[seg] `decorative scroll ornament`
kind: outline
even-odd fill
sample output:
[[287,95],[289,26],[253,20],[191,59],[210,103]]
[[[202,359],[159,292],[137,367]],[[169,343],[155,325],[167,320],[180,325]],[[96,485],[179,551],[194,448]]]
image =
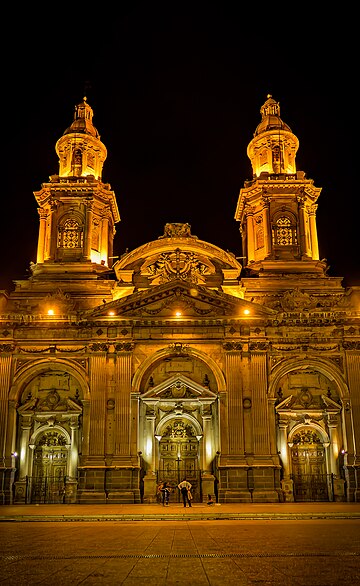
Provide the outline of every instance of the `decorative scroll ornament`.
[[313,309],[316,305],[316,299],[315,299],[306,293],[301,291],[298,288],[293,290],[289,290],[285,292],[282,298],[281,303],[283,310],[288,311],[298,310]]
[[166,223],[164,230],[164,235],[159,237],[159,239],[164,238],[174,238],[185,237],[198,238],[191,235],[191,226],[187,223]]

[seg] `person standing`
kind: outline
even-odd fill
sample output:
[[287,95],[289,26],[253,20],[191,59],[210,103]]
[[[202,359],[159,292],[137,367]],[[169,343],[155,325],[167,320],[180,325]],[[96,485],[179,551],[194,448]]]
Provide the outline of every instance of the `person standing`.
[[192,486],[184,477],[183,481],[178,484],[178,487],[181,493],[183,501],[183,506],[186,507],[187,502],[190,508],[191,506],[191,498],[192,500],[191,491]]
[[169,504],[170,491],[171,492],[170,487],[168,487],[167,482],[164,482],[162,485],[161,489],[162,497],[162,505],[164,506],[168,506]]

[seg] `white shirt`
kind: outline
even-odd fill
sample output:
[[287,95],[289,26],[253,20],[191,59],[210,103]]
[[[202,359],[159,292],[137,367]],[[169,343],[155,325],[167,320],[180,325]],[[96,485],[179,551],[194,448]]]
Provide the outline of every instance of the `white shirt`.
[[188,491],[189,490],[193,487],[192,486],[188,481],[185,480],[180,483],[179,483],[178,487],[181,491],[181,488],[185,487]]

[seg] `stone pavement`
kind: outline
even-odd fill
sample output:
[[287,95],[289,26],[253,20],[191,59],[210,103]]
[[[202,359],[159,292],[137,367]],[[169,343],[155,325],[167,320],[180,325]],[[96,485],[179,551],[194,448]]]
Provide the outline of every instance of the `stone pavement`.
[[298,586],[353,586],[360,583],[360,504],[354,503],[221,504],[210,507],[196,503],[190,509],[173,502],[168,508],[157,505],[34,505],[16,506],[0,505],[0,586],[53,586],[189,586]]
[[193,504],[191,508],[184,508],[182,504],[172,503],[167,507],[157,504],[128,504],[124,505],[110,504],[79,505],[75,504],[49,505],[0,505],[0,521],[122,521],[166,521],[181,520],[185,521],[198,520],[230,520],[275,519],[279,520],[310,519],[360,519],[360,503],[326,502],[314,502],[310,503],[293,503],[217,504],[210,506],[200,503]]

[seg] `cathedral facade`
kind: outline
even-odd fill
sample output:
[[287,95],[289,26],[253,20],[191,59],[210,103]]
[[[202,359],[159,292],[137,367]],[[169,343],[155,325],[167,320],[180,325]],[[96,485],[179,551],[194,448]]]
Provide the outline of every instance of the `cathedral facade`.
[[93,123],[93,111],[85,98],[75,109],[74,120],[56,143],[60,171],[34,193],[39,213],[37,258],[27,279],[15,281],[13,292],[0,291],[0,432],[2,452],[1,475],[1,504],[54,503],[155,503],[158,483],[167,480],[180,500],[176,485],[185,477],[192,483],[194,502],[205,502],[209,493],[220,503],[319,501],[360,501],[360,287],[343,288],[341,278],[327,276],[327,262],[319,259],[316,214],[321,189],[296,168],[297,138],[280,116],[280,106],[270,95],[260,110],[261,118],[247,150],[254,174],[240,191],[235,214],[245,255],[243,264],[232,254],[192,234],[190,224],[168,223],[156,239],[122,255],[113,264],[115,227],[120,220],[116,197],[110,185],[101,180],[107,152]]

